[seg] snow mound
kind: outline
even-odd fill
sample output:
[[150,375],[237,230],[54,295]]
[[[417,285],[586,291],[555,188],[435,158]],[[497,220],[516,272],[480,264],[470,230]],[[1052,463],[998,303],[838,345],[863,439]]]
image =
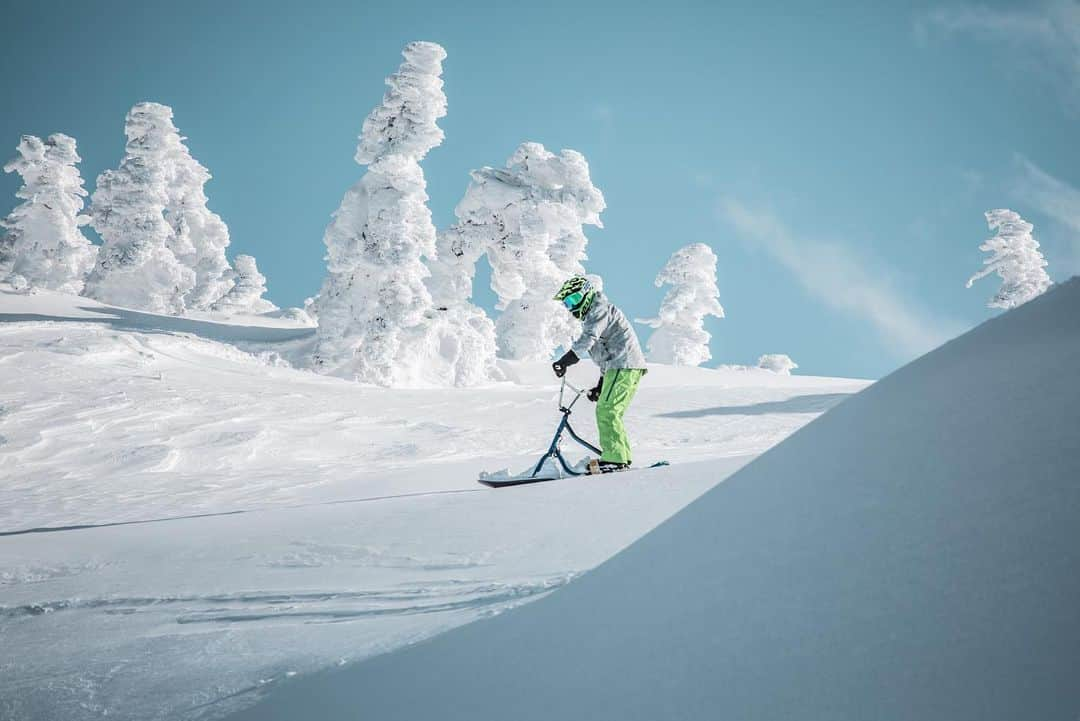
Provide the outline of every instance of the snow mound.
[[236,718],[350,718],[362,707],[366,717],[384,719],[824,719],[1062,719],[1075,717],[1080,701],[1074,672],[1080,662],[1080,454],[1076,441],[1080,422],[1080,280],[1075,279],[931,352],[838,406],[769,451],[622,553],[578,581],[534,604],[337,673],[296,681]]
[[779,374],[786,375],[790,375],[792,370],[799,367],[787,354],[766,354],[759,357],[757,367],[766,370]]

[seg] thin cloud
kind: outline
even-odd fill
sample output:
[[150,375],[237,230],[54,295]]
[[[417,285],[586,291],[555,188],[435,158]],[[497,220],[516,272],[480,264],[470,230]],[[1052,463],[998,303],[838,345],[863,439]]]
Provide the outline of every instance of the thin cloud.
[[1044,171],[1023,155],[1017,155],[1016,159],[1021,169],[1021,180],[1015,185],[1014,193],[1019,199],[1073,231],[1080,233],[1080,190]]
[[592,120],[598,124],[605,132],[613,132],[615,124],[615,112],[611,105],[605,102],[597,102],[592,105],[589,110],[589,114]]
[[790,271],[808,292],[830,307],[868,321],[877,331],[885,345],[902,356],[911,357],[933,349],[964,330],[961,324],[930,317],[897,293],[879,273],[874,273],[848,249],[839,244],[794,237],[781,221],[768,212],[751,209],[734,199],[726,198],[720,201],[718,212],[721,218],[733,226],[742,237],[767,253]]
[[[1017,153],[1015,159],[1020,173],[1010,189],[1011,195],[1023,206],[1044,216],[1065,231],[1055,233],[1052,225],[1047,244],[1056,257],[1051,258],[1051,268],[1059,273],[1072,274],[1080,271],[1080,190],[1066,182],[1048,173],[1024,156]],[[1041,233],[1039,241],[1047,241]]]
[[915,29],[918,36],[924,40],[937,31],[946,35],[969,34],[1009,46],[1017,57],[1033,61],[1058,87],[1066,104],[1074,111],[1080,111],[1080,0],[1052,0],[1021,9],[1001,9],[965,4],[940,7],[916,17]]

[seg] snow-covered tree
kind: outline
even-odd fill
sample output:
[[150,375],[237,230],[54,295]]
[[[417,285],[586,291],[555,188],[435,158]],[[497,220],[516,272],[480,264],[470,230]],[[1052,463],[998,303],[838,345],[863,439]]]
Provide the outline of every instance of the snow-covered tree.
[[660,287],[666,284],[670,287],[662,302],[657,318],[636,320],[655,329],[647,341],[647,354],[650,361],[681,366],[697,366],[711,358],[709,343],[711,336],[704,328],[706,316],[724,317],[724,311],[718,300],[717,276],[716,271],[717,257],[709,246],[702,243],[686,245],[674,253],[655,279],[655,286]]
[[208,208],[204,187],[211,176],[208,170],[193,157],[184,143],[185,139],[177,133],[168,139],[172,150],[167,181],[168,201],[165,208],[165,217],[172,231],[168,245],[179,261],[195,272],[195,284],[184,297],[186,309],[206,310],[230,291],[232,273],[224,251],[230,242],[228,229],[222,218]]
[[14,256],[14,235],[5,229],[2,222],[0,222],[0,279],[6,278],[9,275]]
[[435,257],[429,260],[428,265],[430,274],[427,283],[435,308],[442,309],[461,304],[471,304],[476,265],[487,249],[487,238],[483,230],[469,220],[462,220],[437,234]]
[[411,336],[424,333],[432,312],[431,296],[424,282],[429,273],[422,260],[435,254],[436,233],[427,204],[426,184],[419,161],[444,139],[436,120],[447,113],[441,73],[445,50],[435,43],[413,42],[403,50],[404,62],[387,80],[388,89],[382,101],[364,121],[355,160],[368,168],[366,174],[346,193],[324,235],[329,270],[314,308],[319,320],[313,363],[317,370],[384,385],[391,384],[417,360],[405,357],[402,349]]
[[471,301],[476,262],[485,249],[481,241],[469,226],[459,223],[437,234],[436,256],[427,263],[431,273],[428,284],[435,310],[426,340],[430,358],[434,361],[428,364],[437,377],[429,379],[456,386],[471,386],[490,380],[495,376],[496,343],[495,326],[485,312]]
[[14,242],[15,238],[11,231],[6,228],[4,220],[0,218],[0,280],[4,280],[9,276],[14,256]]
[[265,277],[258,270],[255,258],[249,255],[238,255],[234,260],[235,270],[229,270],[225,281],[231,285],[231,289],[211,306],[211,310],[229,313],[258,314],[277,310],[277,306],[263,297],[266,291]]
[[782,375],[790,375],[791,371],[799,367],[787,354],[766,354],[759,357],[757,365],[759,368],[773,372]]
[[169,199],[169,183],[179,135],[172,121],[172,109],[156,103],[144,102],[135,105],[128,113],[125,126],[127,141],[125,153],[118,169],[107,171],[99,176],[91,205],[92,224],[104,241],[96,265],[87,280],[84,294],[107,303],[156,312],[179,314],[185,311],[185,298],[195,286],[195,272],[179,260],[170,248],[173,232],[164,215]]
[[996,231],[996,235],[979,246],[981,250],[994,254],[984,261],[984,268],[967,280],[966,287],[970,288],[975,281],[995,272],[1002,278],[1002,284],[987,306],[1008,309],[1021,305],[1045,292],[1052,283],[1045,270],[1047,263],[1039,249],[1039,244],[1032,235],[1033,225],[1025,220],[1016,212],[1006,209],[995,209],[985,213],[989,228]]
[[546,360],[557,347],[567,344],[577,330],[576,321],[551,298],[568,276],[584,273],[585,248],[588,241],[581,226],[588,224],[602,227],[599,215],[605,207],[602,193],[591,182],[586,158],[574,150],[564,150],[556,156],[537,143],[524,142],[508,160],[504,170],[487,167],[472,172],[472,181],[456,210],[455,241],[465,251],[459,262],[468,269],[467,277],[459,274],[457,281],[471,288],[473,263],[481,253],[486,253],[492,269],[492,288],[498,296],[498,308],[503,311],[497,322],[498,350],[501,357],[518,360]]
[[5,172],[17,172],[24,183],[15,195],[24,201],[0,222],[6,233],[0,247],[0,260],[5,270],[20,286],[39,287],[75,294],[82,292],[85,277],[94,264],[97,250],[79,229],[88,219],[81,214],[87,193],[76,165],[80,161],[74,139],[64,134],[53,134],[45,141],[30,135],[23,136],[18,147],[18,155],[4,166]]

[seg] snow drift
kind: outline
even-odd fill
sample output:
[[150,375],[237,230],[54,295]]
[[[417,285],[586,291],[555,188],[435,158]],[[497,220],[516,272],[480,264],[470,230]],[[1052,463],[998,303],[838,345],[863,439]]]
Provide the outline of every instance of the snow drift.
[[296,681],[236,718],[522,719],[964,719],[1074,719],[1080,702],[1074,671],[1080,661],[1080,384],[1080,280],[1075,279],[922,357],[839,406],[777,446],[628,549],[579,581],[533,604],[340,672]]

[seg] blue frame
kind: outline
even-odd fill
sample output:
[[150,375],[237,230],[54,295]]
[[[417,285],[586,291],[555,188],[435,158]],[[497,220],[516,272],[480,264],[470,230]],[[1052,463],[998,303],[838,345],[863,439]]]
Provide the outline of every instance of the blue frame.
[[[560,410],[562,417],[547,452],[540,458],[529,478],[536,478],[548,458],[554,457],[566,473],[572,476],[579,476],[587,474],[573,470],[561,452],[560,445],[563,432],[567,432],[577,443],[599,455],[603,455],[601,450],[579,436],[570,424],[569,419],[573,407],[584,391],[569,384],[564,377],[560,391]],[[567,387],[576,392],[573,399],[569,404],[563,404],[564,394]]]

